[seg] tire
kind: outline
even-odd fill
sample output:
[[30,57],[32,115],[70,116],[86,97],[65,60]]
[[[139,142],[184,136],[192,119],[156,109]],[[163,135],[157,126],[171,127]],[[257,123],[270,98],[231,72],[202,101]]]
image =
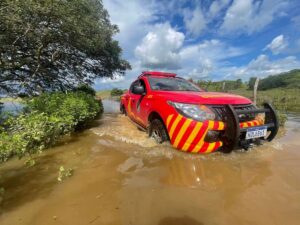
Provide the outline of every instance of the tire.
[[149,136],[155,139],[156,142],[160,144],[168,140],[169,139],[168,136],[167,132],[163,123],[160,119],[156,119],[152,120],[150,125],[149,132]]
[[120,113],[125,115],[126,117],[127,115],[127,113],[125,108],[124,105],[121,105],[120,108]]

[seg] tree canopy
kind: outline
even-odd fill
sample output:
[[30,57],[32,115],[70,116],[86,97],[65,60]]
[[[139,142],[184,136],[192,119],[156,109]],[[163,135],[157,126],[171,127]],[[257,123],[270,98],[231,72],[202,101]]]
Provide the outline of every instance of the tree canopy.
[[113,40],[113,36],[118,32],[118,27],[110,23],[108,12],[103,7],[102,0],[0,0],[0,92],[13,93],[11,94],[26,93],[31,94],[38,93],[49,90],[63,90],[72,88],[80,83],[91,84],[95,78],[104,77],[108,77],[113,78],[115,74],[124,74],[125,70],[130,68],[129,63],[121,58],[121,49],[117,41]]
[[299,69],[295,69],[288,72],[283,73],[276,75],[268,76],[268,77],[261,80],[258,87],[259,90],[266,90],[274,88],[300,88],[300,71]]

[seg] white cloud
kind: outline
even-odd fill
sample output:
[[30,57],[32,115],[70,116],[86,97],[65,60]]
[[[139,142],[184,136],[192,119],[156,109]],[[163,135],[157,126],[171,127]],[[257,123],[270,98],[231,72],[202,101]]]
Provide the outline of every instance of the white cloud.
[[182,48],[180,54],[184,68],[178,71],[181,75],[187,75],[195,79],[209,78],[213,79],[214,77],[211,75],[215,74],[219,67],[223,67],[228,65],[227,60],[233,57],[244,55],[248,50],[244,49],[231,46],[222,41],[215,39],[210,40],[206,40],[198,44],[192,45]]
[[250,61],[248,65],[240,67],[228,68],[228,74],[234,75],[236,77],[247,79],[252,76],[259,77],[265,77],[269,75],[273,75],[294,69],[299,68],[300,66],[300,62],[297,58],[293,56],[289,56],[281,59],[274,60],[270,60],[268,56],[263,54],[259,56],[255,59]]
[[126,76],[116,76],[115,79],[111,79],[105,78],[99,79],[96,81],[94,86],[96,90],[103,89],[119,88],[126,89],[124,88],[129,88],[130,84],[140,75],[143,70],[144,69],[140,67],[140,63],[135,61],[131,64],[133,69],[129,71],[126,72]]
[[115,75],[114,78],[103,78],[100,80],[98,81],[101,83],[118,83],[125,80],[125,77],[120,75]]
[[188,46],[182,49],[180,53],[183,59],[194,58],[194,56],[202,58],[211,58],[217,60],[222,60],[237,56],[239,56],[245,54],[246,50],[239,48],[227,45],[226,43],[221,41],[217,39],[214,39],[210,40],[206,40],[198,44]]
[[136,48],[136,45],[148,31],[152,26],[149,24],[156,19],[156,8],[152,5],[152,1],[142,0],[132,0],[128,1],[120,0],[103,0],[104,7],[108,10],[112,23],[118,25],[120,32],[116,36],[116,38],[120,43],[124,52],[124,55],[128,58],[133,58],[133,53],[132,49]]
[[265,50],[269,49],[272,53],[276,55],[282,52],[287,48],[288,44],[288,43],[282,34],[278,36],[273,39],[264,49]]
[[174,69],[180,68],[180,57],[178,53],[183,43],[185,37],[184,34],[175,30],[167,23],[164,24],[159,24],[154,27],[153,31],[149,32],[143,39],[141,44],[135,48],[135,53],[136,57],[140,60],[143,66],[147,68]]
[[199,6],[192,10],[185,10],[184,13],[184,20],[185,26],[189,34],[193,35],[194,36],[199,36],[206,28],[207,22],[200,7]]
[[221,31],[224,33],[228,33],[235,32],[252,34],[253,33],[261,30],[272,22],[277,16],[281,16],[286,15],[282,11],[286,5],[287,5],[285,1],[277,0],[266,0],[262,1],[250,0],[234,0],[232,4],[227,11],[224,20],[224,22],[221,27]]
[[197,68],[191,69],[188,70],[191,71],[187,73],[187,77],[193,78],[196,79],[203,79],[208,78],[211,73],[215,68],[215,66],[212,60],[207,58],[206,59],[200,60],[199,59],[199,63],[196,65],[194,65],[198,67]]
[[217,1],[213,1],[209,8],[209,13],[211,17],[214,17],[218,15],[220,11],[226,7],[230,2],[230,0],[215,0]]

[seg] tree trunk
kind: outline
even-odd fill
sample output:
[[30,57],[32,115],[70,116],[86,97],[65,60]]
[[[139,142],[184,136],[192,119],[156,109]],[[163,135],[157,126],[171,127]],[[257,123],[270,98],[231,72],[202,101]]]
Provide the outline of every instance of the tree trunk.
[[222,86],[222,90],[224,93],[225,90],[226,82],[223,82]]

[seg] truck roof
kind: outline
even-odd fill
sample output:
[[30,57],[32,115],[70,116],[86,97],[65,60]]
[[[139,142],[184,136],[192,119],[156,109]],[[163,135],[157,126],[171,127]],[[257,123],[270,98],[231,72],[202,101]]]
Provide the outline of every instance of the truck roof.
[[144,71],[139,77],[139,78],[143,76],[155,76],[170,77],[176,77],[176,74],[174,73],[163,72],[157,71]]

